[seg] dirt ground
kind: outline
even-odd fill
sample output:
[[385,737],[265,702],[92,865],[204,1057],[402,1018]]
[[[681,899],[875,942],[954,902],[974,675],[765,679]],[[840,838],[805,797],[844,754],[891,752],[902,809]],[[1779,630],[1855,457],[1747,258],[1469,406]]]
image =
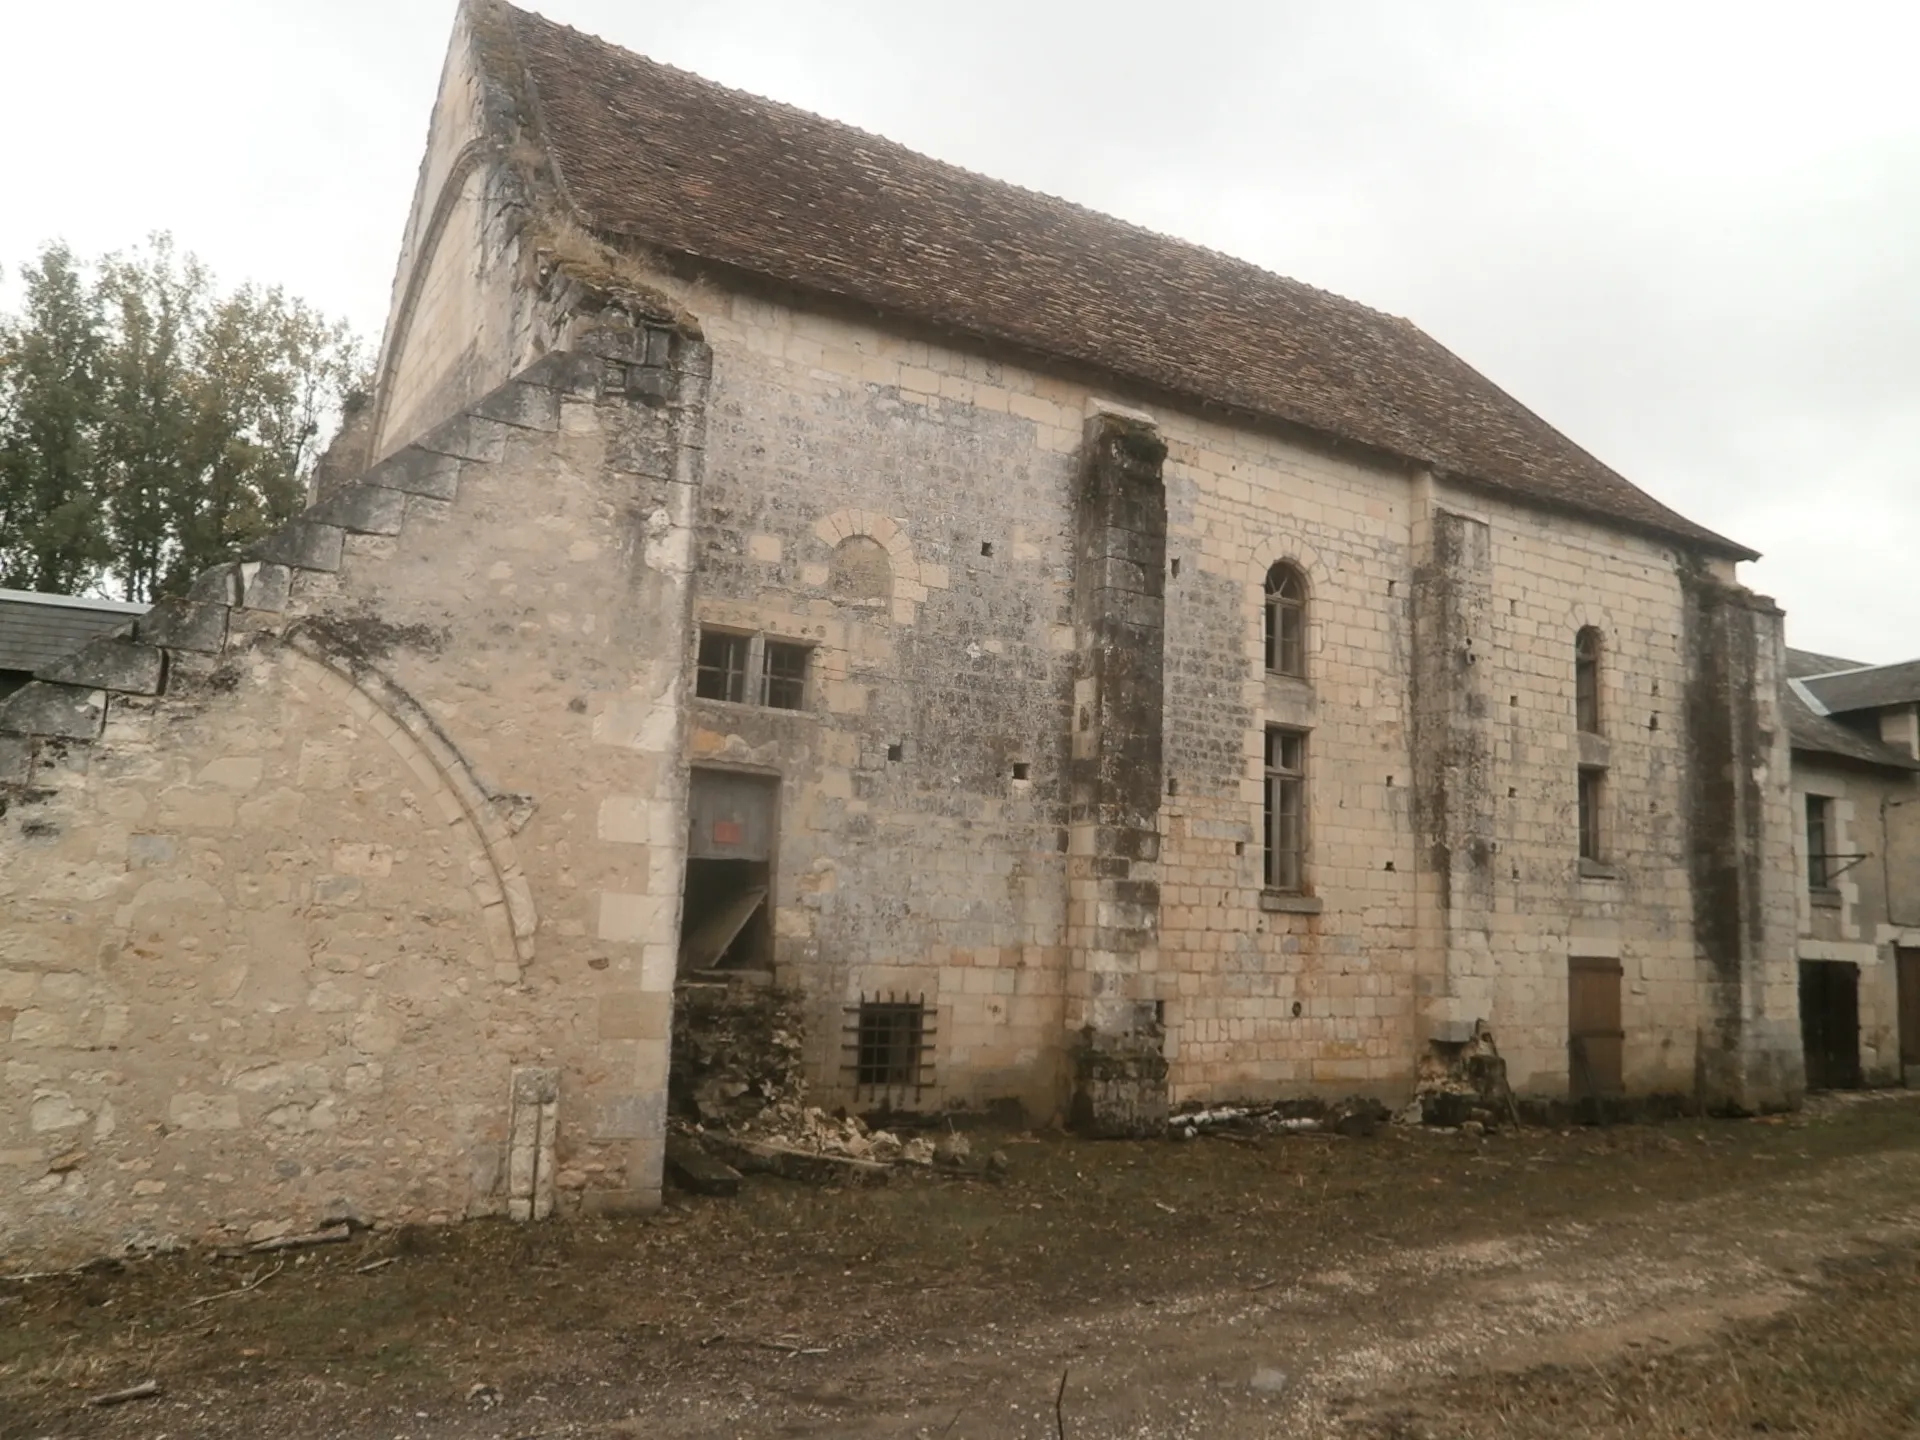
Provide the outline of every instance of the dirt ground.
[[[1300,1135],[1124,1145],[1015,1134],[989,1138],[1012,1162],[1003,1181],[906,1174],[886,1189],[826,1191],[756,1177],[734,1201],[682,1197],[651,1219],[399,1230],[278,1258],[175,1255],[77,1275],[0,1282],[0,1440],[83,1436],[332,1440],[613,1440],[617,1437],[1339,1437],[1343,1440],[1464,1440],[1481,1437],[1920,1436],[1920,1095],[1825,1098],[1797,1117],[1466,1136],[1385,1128],[1369,1139]],[[88,1398],[153,1378],[160,1396],[97,1409]]]

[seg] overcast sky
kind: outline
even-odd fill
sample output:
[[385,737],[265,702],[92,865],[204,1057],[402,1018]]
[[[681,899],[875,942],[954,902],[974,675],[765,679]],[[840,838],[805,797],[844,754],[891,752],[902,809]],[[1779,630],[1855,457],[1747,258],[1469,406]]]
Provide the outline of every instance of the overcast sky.
[[[1920,7],[1907,3],[1549,3],[1545,0],[1275,0],[1187,4],[765,0],[539,0],[543,13],[658,58],[882,133],[935,156],[1106,210],[1412,319],[1617,469],[1682,512],[1765,553],[1745,576],[1788,607],[1793,644],[1879,662],[1920,655],[1920,87]],[[439,0],[72,0],[60,6],[6,6],[0,132],[14,136],[0,218],[0,262],[10,271],[56,235],[92,254],[167,228],[229,280],[277,281],[377,337],[454,6]]]

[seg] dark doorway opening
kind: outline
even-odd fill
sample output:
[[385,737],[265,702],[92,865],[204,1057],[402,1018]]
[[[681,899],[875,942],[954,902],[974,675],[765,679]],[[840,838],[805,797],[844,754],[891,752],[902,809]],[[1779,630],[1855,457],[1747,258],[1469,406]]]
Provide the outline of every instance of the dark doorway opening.
[[1859,1055],[1858,990],[1859,968],[1851,963],[1826,961],[1802,961],[1799,988],[1804,1058],[1809,1089],[1857,1089],[1863,1083]]
[[687,864],[681,936],[681,969],[688,971],[722,968],[750,970],[772,970],[772,932],[766,901],[769,888],[769,865],[763,861],[690,858]]
[[1615,1096],[1624,1090],[1623,1067],[1624,1033],[1622,1017],[1622,965],[1613,959],[1574,957],[1569,959],[1569,1062],[1570,1096],[1576,1101]]
[[777,779],[764,775],[697,769],[690,776],[688,858],[686,863],[679,969],[682,974],[720,968],[772,972],[774,965],[771,888],[776,839]]
[[1902,1066],[1920,1067],[1920,949],[1902,947],[1896,950],[1900,1047]]

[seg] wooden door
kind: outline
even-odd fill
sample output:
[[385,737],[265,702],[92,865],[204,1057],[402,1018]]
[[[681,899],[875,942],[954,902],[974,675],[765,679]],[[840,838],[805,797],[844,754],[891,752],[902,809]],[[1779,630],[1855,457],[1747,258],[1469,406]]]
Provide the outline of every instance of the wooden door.
[[1622,966],[1616,960],[1576,957],[1569,960],[1569,1044],[1570,1094],[1576,1099],[1619,1094],[1623,1088]]
[[1920,949],[1900,948],[1896,950],[1900,1047],[1901,1062],[1905,1066],[1920,1066]]
[[777,784],[775,777],[695,768],[692,772],[689,805],[689,857],[694,858],[768,862],[773,855],[775,843]]
[[1859,1052],[1858,995],[1859,967],[1846,962],[1804,961],[1800,963],[1800,998],[1804,1059],[1809,1089],[1858,1088],[1862,1082]]

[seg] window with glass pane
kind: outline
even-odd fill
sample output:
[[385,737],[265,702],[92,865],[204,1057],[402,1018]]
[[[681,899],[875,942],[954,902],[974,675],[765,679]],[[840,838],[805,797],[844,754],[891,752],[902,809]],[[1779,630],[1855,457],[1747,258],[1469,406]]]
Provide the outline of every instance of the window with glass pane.
[[1579,847],[1580,858],[1597,862],[1604,860],[1602,849],[1602,825],[1605,771],[1595,768],[1582,768],[1579,773],[1578,805]]
[[1265,837],[1265,887],[1279,891],[1302,892],[1306,850],[1305,778],[1305,735],[1297,731],[1271,730],[1267,732],[1264,798]]
[[696,695],[701,698],[741,703],[747,701],[746,682],[749,669],[750,636],[703,629],[700,633],[696,670]]
[[1580,732],[1597,735],[1601,733],[1599,693],[1600,667],[1600,635],[1595,627],[1585,627],[1578,632],[1576,639],[1576,707],[1577,727]]
[[1806,800],[1806,822],[1808,882],[1811,889],[1820,890],[1833,888],[1835,878],[1831,862],[1831,800],[1825,796],[1807,795]]
[[806,667],[809,650],[807,646],[769,640],[765,643],[764,662],[764,702],[768,707],[795,710],[804,708]]
[[1268,671],[1283,675],[1304,678],[1306,590],[1303,577],[1295,567],[1283,562],[1274,565],[1267,574],[1265,585],[1266,601],[1265,666]]

